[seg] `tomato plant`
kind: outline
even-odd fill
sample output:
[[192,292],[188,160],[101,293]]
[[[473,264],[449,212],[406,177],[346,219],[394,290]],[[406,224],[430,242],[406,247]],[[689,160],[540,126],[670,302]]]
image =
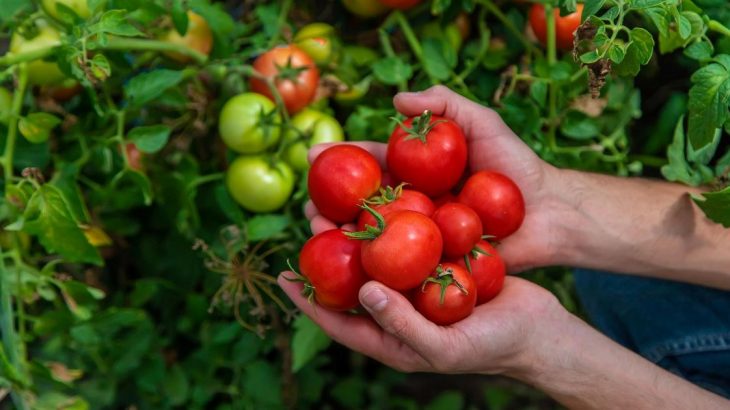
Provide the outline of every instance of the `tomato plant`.
[[[44,48],[61,44],[60,33],[53,27],[43,20],[38,20],[31,33],[13,33],[11,38],[9,52],[15,54],[21,54],[36,51]],[[61,71],[56,63],[40,60],[36,60],[29,63],[27,70],[29,83],[37,85],[50,85],[57,84],[64,80],[65,76]]]
[[441,205],[434,213],[432,218],[439,228],[443,238],[444,242],[443,252],[445,256],[453,258],[462,256],[470,252],[481,238],[483,230],[481,221],[478,214],[468,206],[460,203],[452,203]]
[[280,137],[280,126],[281,119],[274,103],[263,95],[254,93],[243,93],[232,98],[226,102],[221,111],[218,126],[221,137],[226,145],[233,150],[240,153],[258,153],[263,151],[277,143]]
[[294,174],[290,167],[283,161],[260,156],[240,156],[231,163],[226,173],[226,185],[232,197],[243,207],[254,212],[267,212],[274,211],[280,208],[287,202],[294,188]]
[[[403,184],[395,188],[388,186],[380,189],[380,195],[375,197],[371,197],[367,202],[374,210],[384,216],[395,211],[402,210],[409,210],[418,212],[430,217],[435,212],[435,207],[432,201],[423,193],[416,191],[407,189],[403,189]],[[377,222],[373,215],[368,210],[362,210],[358,216],[357,225],[358,230],[365,230],[366,225],[376,226]]]
[[479,171],[468,178],[458,196],[458,201],[472,208],[478,215],[481,220],[484,234],[493,236],[498,239],[504,238],[515,232],[521,225],[524,219],[525,213],[524,199],[518,186],[509,178],[499,173],[490,171]]
[[309,164],[307,156],[309,148],[316,144],[336,142],[344,141],[344,133],[342,127],[336,119],[324,113],[316,111],[312,109],[304,109],[291,119],[291,130],[287,133],[285,142],[288,146],[285,152],[285,157],[288,163],[296,170],[301,172],[305,171],[309,168]]
[[291,113],[296,113],[309,104],[314,98],[319,80],[319,72],[311,57],[294,45],[287,45],[274,48],[262,54],[255,60],[253,67],[261,77],[252,77],[250,83],[251,89],[276,101],[276,98],[266,80],[271,80],[286,108]]
[[502,289],[506,272],[505,264],[497,250],[487,241],[481,240],[470,253],[459,259],[455,259],[454,262],[469,271],[475,283],[477,298],[477,305],[483,304],[494,298]]
[[[555,35],[557,47],[563,50],[573,50],[574,34],[581,22],[581,15],[584,5],[581,3],[577,3],[575,11],[564,16],[560,16],[560,10],[556,8],[553,11],[555,22]],[[529,13],[529,19],[530,25],[535,35],[543,45],[547,45],[547,25],[545,15],[545,6],[539,3],[536,3],[531,6]]]
[[424,281],[421,288],[414,290],[411,298],[414,306],[425,318],[439,325],[446,326],[455,323],[469,316],[475,307],[477,298],[477,290],[474,280],[464,268],[451,263],[443,263],[436,268],[434,274]]

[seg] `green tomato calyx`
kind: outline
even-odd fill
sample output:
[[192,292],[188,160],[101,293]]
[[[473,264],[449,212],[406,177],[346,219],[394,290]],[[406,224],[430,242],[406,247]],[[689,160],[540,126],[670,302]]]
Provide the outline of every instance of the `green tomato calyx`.
[[448,287],[452,285],[456,286],[464,295],[468,295],[468,290],[457,280],[453,276],[453,270],[449,268],[444,269],[442,265],[438,265],[435,272],[437,275],[428,277],[423,283],[421,287],[421,291],[424,292],[428,283],[433,283],[440,286],[440,295],[439,304],[443,305],[445,298],[445,293]]

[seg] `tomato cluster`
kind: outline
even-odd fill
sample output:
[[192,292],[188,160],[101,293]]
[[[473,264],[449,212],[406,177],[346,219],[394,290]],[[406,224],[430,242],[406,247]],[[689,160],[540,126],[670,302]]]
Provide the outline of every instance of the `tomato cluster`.
[[[323,151],[312,164],[308,178],[310,198],[322,216],[338,224],[355,224],[357,232],[334,229],[317,234],[307,242],[300,252],[300,280],[306,281],[305,292],[319,304],[333,310],[351,310],[359,305],[357,291],[367,280],[373,279],[406,295],[420,313],[438,325],[448,325],[469,316],[477,304],[486,303],[501,291],[506,271],[505,264],[498,252],[488,240],[501,240],[518,230],[524,218],[525,206],[521,191],[513,181],[498,172],[485,170],[469,174],[466,170],[468,152],[466,137],[454,121],[427,113],[401,122],[392,133],[388,144],[385,171],[371,153],[355,145],[338,144]],[[392,180],[400,185],[380,187],[383,180]]]

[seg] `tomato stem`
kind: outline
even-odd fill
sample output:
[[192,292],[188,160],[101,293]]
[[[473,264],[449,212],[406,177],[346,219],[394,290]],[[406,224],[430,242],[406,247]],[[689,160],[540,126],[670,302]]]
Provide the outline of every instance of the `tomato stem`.
[[710,20],[707,24],[709,30],[723,35],[727,37],[730,37],[730,28],[727,27],[721,23],[715,20]]
[[368,205],[366,201],[361,206],[364,210],[368,211],[377,221],[377,226],[365,225],[365,230],[361,231],[353,232],[343,232],[346,236],[352,239],[361,240],[373,240],[380,236],[386,227],[384,217],[379,213]]

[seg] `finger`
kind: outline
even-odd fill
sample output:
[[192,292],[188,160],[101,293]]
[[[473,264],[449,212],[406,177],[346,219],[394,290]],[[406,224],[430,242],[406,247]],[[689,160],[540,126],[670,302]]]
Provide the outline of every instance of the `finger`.
[[[362,148],[371,153],[378,161],[382,169],[386,170],[386,160],[387,144],[369,141],[362,141],[360,142],[343,142],[346,144],[354,145]],[[317,156],[326,149],[338,144],[344,144],[340,142],[341,143],[330,143],[316,144],[309,149],[308,158],[310,164],[313,163]]]
[[319,211],[311,200],[308,200],[305,204],[304,208],[304,212],[305,216],[308,220],[312,220],[315,216],[319,215]]
[[302,284],[287,281],[284,276],[293,277],[295,275],[290,272],[283,272],[277,280],[280,286],[302,312],[308,316],[324,330],[334,340],[350,348],[373,358],[387,365],[400,369],[414,371],[428,368],[426,361],[413,351],[389,335],[384,333],[382,329],[367,316],[356,316],[344,313],[334,312],[314,305],[301,295]]
[[427,360],[431,358],[439,358],[443,349],[448,349],[450,346],[445,346],[442,340],[442,329],[422,316],[403,295],[377,282],[372,281],[367,283],[360,289],[359,296],[361,304],[366,308],[373,318],[386,332],[410,347]]
[[310,222],[310,227],[314,236],[322,232],[339,228],[336,224],[320,215],[315,215]]

